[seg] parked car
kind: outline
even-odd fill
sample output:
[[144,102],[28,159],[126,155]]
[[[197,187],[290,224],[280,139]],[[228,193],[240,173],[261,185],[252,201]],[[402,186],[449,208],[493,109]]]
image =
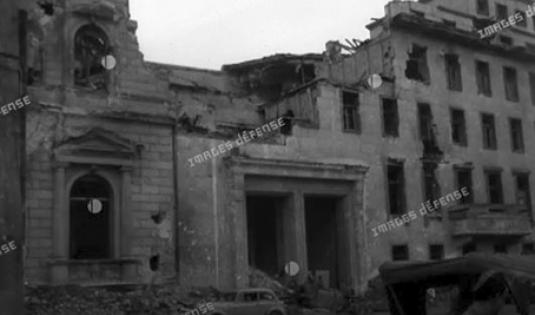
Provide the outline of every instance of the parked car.
[[287,315],[286,309],[284,303],[278,299],[272,290],[268,289],[245,289],[235,292],[225,293],[223,300],[212,302],[215,310],[210,313],[212,315]]

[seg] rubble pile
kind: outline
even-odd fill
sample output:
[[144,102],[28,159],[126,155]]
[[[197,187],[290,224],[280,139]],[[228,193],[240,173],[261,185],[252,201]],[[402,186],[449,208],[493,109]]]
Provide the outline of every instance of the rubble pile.
[[180,287],[168,285],[170,286],[156,286],[149,288],[138,287],[134,288],[85,288],[77,286],[26,288],[25,305],[28,314],[39,315],[114,315],[175,315],[183,313],[195,305],[196,299],[191,297]]

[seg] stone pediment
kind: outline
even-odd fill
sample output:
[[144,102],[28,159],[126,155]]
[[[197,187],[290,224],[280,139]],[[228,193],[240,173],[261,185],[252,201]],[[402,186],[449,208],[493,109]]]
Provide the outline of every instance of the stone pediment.
[[137,156],[137,148],[136,144],[110,131],[100,128],[95,128],[84,134],[78,137],[70,138],[59,144],[54,150],[56,160],[60,162],[67,162],[95,164],[131,165]]

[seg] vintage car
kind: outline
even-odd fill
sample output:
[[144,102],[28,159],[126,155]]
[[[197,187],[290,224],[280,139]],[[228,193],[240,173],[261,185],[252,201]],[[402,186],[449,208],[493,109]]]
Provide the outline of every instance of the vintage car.
[[[462,315],[471,307],[482,301],[486,302],[492,299],[500,299],[499,310],[499,315],[524,315],[535,314],[533,304],[530,310],[530,294],[535,278],[535,256],[490,255],[473,253],[463,257],[433,262],[389,262],[382,265],[379,269],[388,297],[391,315]],[[494,288],[499,287],[499,294],[489,295],[487,301],[478,297],[486,283],[494,283]],[[497,279],[492,281],[488,279]]]
[[279,300],[272,290],[268,289],[245,289],[235,292],[225,293],[223,301],[214,301],[213,304],[215,310],[210,313],[212,315],[285,315],[287,314],[285,306],[283,302]]

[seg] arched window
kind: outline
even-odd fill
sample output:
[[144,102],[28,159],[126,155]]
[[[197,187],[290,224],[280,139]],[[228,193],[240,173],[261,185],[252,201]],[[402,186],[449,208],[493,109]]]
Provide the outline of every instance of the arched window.
[[74,45],[75,66],[74,75],[75,85],[93,88],[94,89],[106,89],[107,81],[107,73],[103,63],[103,58],[111,52],[108,38],[105,32],[100,28],[92,23],[81,27],[75,34]]
[[112,192],[111,187],[107,180],[97,175],[90,174],[82,177],[75,181],[70,192],[70,257],[74,259],[102,259],[111,258],[112,238],[112,218],[111,214],[112,200]]

